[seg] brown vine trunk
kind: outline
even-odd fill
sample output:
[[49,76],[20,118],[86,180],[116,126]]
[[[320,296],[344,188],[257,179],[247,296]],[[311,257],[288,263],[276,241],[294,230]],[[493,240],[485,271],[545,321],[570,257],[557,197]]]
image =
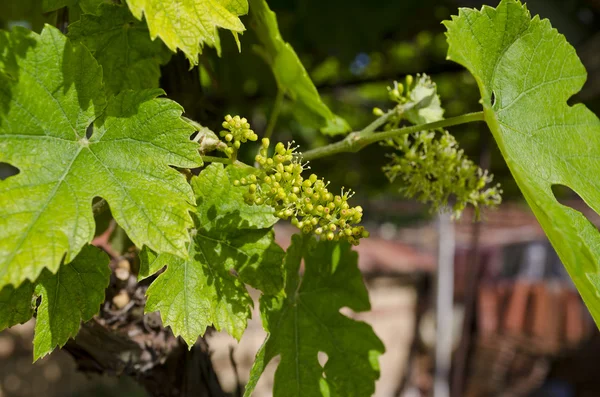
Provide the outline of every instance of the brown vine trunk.
[[74,357],[80,371],[118,376],[126,375],[131,377],[144,387],[151,396],[162,397],[224,397],[228,394],[223,392],[214,371],[206,343],[201,339],[190,351],[184,343],[176,339],[166,331],[157,334],[160,346],[156,347],[154,337],[141,343],[104,326],[95,319],[83,325],[75,340],[71,341],[63,348]]
[[115,255],[106,241],[112,230],[113,225],[106,233],[95,240],[95,244],[105,249],[113,258],[110,265],[113,270],[110,284],[106,291],[106,300],[97,316],[83,325],[75,339],[71,340],[62,349],[71,354],[82,372],[131,377],[146,389],[150,396],[163,397],[224,397],[228,394],[223,392],[213,368],[206,341],[200,337],[191,349],[180,339],[173,336],[170,330],[164,328],[157,313],[144,314],[145,292],[152,278],[138,283],[130,265],[136,265],[136,255],[129,253],[124,257]]

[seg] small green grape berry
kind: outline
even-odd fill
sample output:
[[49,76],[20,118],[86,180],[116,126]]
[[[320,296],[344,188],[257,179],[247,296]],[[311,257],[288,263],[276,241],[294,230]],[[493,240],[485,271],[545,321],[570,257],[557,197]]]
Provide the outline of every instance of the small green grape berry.
[[320,227],[316,229],[315,230],[315,234],[317,235],[321,235],[323,233],[323,229]]
[[331,231],[335,231],[337,228],[335,224],[330,224],[329,226],[329,230]]
[[270,141],[269,138],[263,138],[262,141],[262,146],[266,148],[270,145]]
[[373,109],[373,113],[374,115],[379,117],[384,115],[384,114],[383,110],[377,107],[376,107],[374,108]]
[[312,173],[309,177],[309,181],[313,184],[317,181],[317,175],[313,174]]
[[241,145],[240,141],[235,141],[233,145],[236,149],[239,149]]
[[238,186],[240,186],[240,181],[238,180],[234,180],[233,183],[233,185],[237,187]]
[[335,236],[333,232],[328,232],[326,235],[327,240],[331,241],[333,240]]

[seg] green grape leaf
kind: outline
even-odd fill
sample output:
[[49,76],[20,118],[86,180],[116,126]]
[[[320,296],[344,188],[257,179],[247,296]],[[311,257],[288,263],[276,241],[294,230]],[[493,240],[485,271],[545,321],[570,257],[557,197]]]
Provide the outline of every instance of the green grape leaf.
[[105,290],[108,286],[110,279],[109,257],[103,252],[94,246],[86,245],[72,262],[62,265],[56,275],[45,269],[35,284],[35,294],[43,299],[37,310],[34,343],[34,359],[38,359],[49,353],[56,347],[61,347],[72,337],[78,333],[81,321],[88,321],[97,313],[105,297]]
[[237,33],[242,33],[245,28],[238,16],[248,14],[248,5],[247,0],[126,0],[135,18],[141,20],[144,14],[150,31],[151,38],[160,37],[170,50],[175,52],[178,48],[182,50],[190,62],[194,65],[198,64],[198,57],[204,44],[214,47],[220,52],[220,43],[217,28],[223,28],[232,31],[238,44]]
[[595,281],[599,275],[600,235],[596,227],[579,212],[558,202],[551,191],[554,184],[569,186],[596,212],[600,214],[600,188],[594,176],[600,162],[600,120],[582,104],[569,106],[566,101],[581,89],[586,79],[586,72],[573,47],[547,21],[535,16],[532,20],[526,7],[516,0],[502,0],[496,9],[485,6],[480,10],[461,9],[459,15],[446,22],[450,59],[463,65],[473,74],[480,88],[486,121],[516,181],[587,305],[597,324],[600,324],[600,289]]
[[17,27],[10,33],[0,31],[0,47],[6,48],[6,57],[0,56],[0,160],[18,168],[21,172],[0,183],[0,289],[9,283],[17,286],[26,279],[34,281],[45,267],[56,273],[62,260],[68,263],[94,235],[95,225],[91,205],[95,196],[103,197],[108,203],[115,219],[137,246],[147,245],[157,252],[166,252],[185,257],[189,240],[187,228],[193,226],[190,214],[194,201],[193,193],[184,176],[169,166],[196,167],[202,164],[196,144],[188,138],[194,129],[180,118],[182,107],[168,100],[155,98],[161,90],[126,91],[106,102],[102,85],[101,68],[84,46],[71,44],[57,29],[46,25],[41,35]]
[[160,311],[164,324],[171,327],[175,335],[181,335],[189,346],[193,346],[199,336],[204,334],[207,326],[213,325],[217,330],[224,330],[239,340],[245,330],[253,302],[245,287],[244,283],[269,293],[274,293],[282,288],[281,264],[283,259],[283,251],[274,242],[274,235],[270,228],[276,220],[271,207],[249,205],[244,202],[242,195],[243,188],[233,188],[233,178],[241,172],[232,167],[224,169],[222,164],[212,164],[191,180],[198,204],[195,229],[192,233],[193,239],[189,247],[189,259],[178,258],[169,254],[156,255],[148,250],[141,255],[142,262],[140,274],[145,277],[166,266],[166,270],[152,283],[147,292],[146,312]]
[[411,123],[416,125],[434,122],[443,119],[444,110],[441,106],[441,102],[438,94],[436,85],[427,74],[417,75],[417,80],[408,97],[409,101],[403,108],[403,114]]
[[[375,381],[379,376],[378,356],[384,352],[384,346],[368,324],[350,319],[339,312],[340,308],[347,307],[355,311],[366,311],[370,309],[367,291],[357,266],[357,255],[346,242],[330,242],[322,240],[317,243],[313,237],[295,235],[287,252],[284,271],[286,275],[285,290],[274,296],[263,296],[260,301],[264,327],[269,333],[257,355],[246,389],[245,397],[251,395],[258,380],[267,365],[275,356],[280,355],[280,360],[275,376],[273,393],[274,397],[351,396],[369,396],[374,393]],[[327,354],[327,361],[322,368],[318,360],[319,351]],[[306,269],[301,277],[299,272],[302,258]]]
[[317,90],[296,53],[290,44],[284,41],[280,33],[275,13],[271,11],[265,0],[250,0],[250,15],[253,28],[262,44],[260,52],[270,66],[277,82],[279,89],[284,91],[295,103],[294,112],[305,124],[318,128],[324,133],[329,135],[344,134],[352,130],[346,121],[333,113],[322,101]]
[[133,17],[126,6],[103,4],[98,8],[98,15],[92,15],[84,14],[79,21],[69,25],[69,38],[74,41],[83,43],[92,53],[102,67],[105,85],[109,92],[115,94],[123,90],[130,89],[136,90],[150,88],[158,88],[160,75],[160,66],[169,61],[171,53],[161,41],[151,41],[147,26]]
[[45,268],[36,282],[25,281],[16,289],[11,285],[4,287],[0,292],[0,330],[28,320],[32,317],[33,311],[32,298],[41,297],[41,302],[37,310],[34,341],[34,359],[36,360],[51,352],[57,346],[61,347],[72,337],[76,335],[79,329],[81,321],[88,321],[97,313],[105,297],[105,290],[108,286],[110,278],[109,258],[102,250],[90,245],[86,245],[72,262],[61,265],[57,273],[53,274]]
[[34,289],[34,285],[28,281],[24,281],[17,289],[12,285],[5,286],[0,292],[0,331],[13,326],[17,324],[21,324],[29,320],[33,316],[32,297]]

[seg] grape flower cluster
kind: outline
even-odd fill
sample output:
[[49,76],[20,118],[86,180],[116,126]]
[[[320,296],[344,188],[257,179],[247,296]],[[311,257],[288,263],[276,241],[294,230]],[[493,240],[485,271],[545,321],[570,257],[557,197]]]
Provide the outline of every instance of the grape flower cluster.
[[249,186],[244,199],[251,204],[273,206],[276,216],[284,220],[291,219],[292,224],[307,234],[312,232],[329,240],[346,240],[354,245],[358,244],[360,239],[369,235],[363,226],[356,226],[362,219],[362,210],[360,206],[350,207],[348,200],[354,193],[342,190],[341,195],[334,195],[326,189],[329,184],[312,173],[307,180],[303,178],[302,173],[307,168],[307,163],[302,163],[300,158],[296,152],[297,148],[290,143],[286,146],[282,143],[277,143],[272,157],[267,156],[270,143],[269,138],[264,138],[259,153],[255,158],[259,173],[234,181],[234,186]]
[[247,142],[248,140],[252,141],[256,141],[258,138],[257,134],[252,130],[246,118],[241,118],[237,115],[233,117],[230,115],[226,115],[224,123],[223,121],[222,126],[225,130],[220,131],[220,136],[225,140],[227,147],[224,151],[228,156],[232,157],[237,151],[240,148],[241,144]]

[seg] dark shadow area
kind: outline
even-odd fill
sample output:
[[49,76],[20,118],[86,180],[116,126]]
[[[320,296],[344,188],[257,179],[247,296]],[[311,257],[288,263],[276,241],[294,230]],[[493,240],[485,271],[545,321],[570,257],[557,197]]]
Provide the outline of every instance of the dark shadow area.
[[15,167],[10,164],[4,162],[0,162],[0,181],[6,180],[8,178],[16,175],[20,173],[20,170],[16,167]]

